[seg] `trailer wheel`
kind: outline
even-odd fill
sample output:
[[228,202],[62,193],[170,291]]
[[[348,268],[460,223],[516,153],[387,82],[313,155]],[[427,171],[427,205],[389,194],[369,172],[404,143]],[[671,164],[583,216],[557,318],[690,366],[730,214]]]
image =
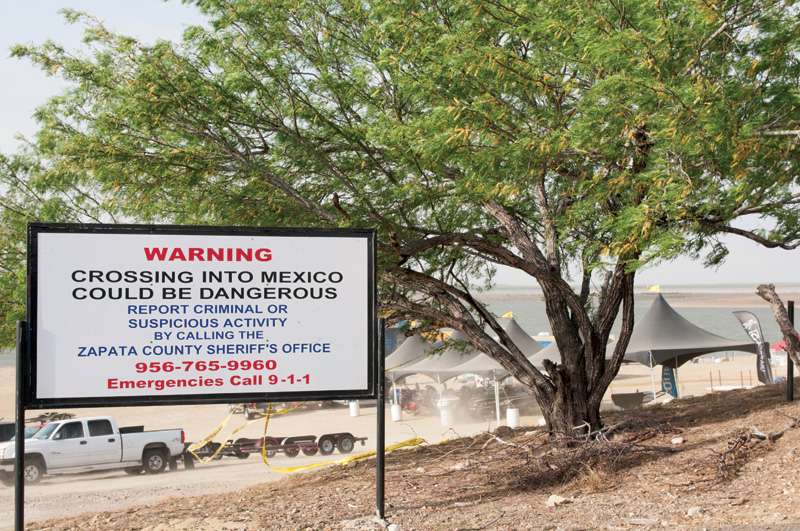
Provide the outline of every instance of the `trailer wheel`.
[[324,455],[328,455],[332,454],[336,447],[336,441],[331,437],[326,435],[320,438],[318,442],[318,446],[320,454]]
[[24,480],[26,484],[34,484],[39,482],[45,473],[45,469],[40,459],[35,458],[24,459],[23,472]]
[[238,452],[235,456],[239,459],[246,459],[251,455],[247,452]]
[[244,406],[244,416],[246,420],[252,420],[256,418],[255,414],[249,407],[245,406]]
[[301,451],[307,456],[312,456],[316,455],[318,451],[317,448],[305,448]]
[[296,448],[292,449],[286,449],[284,452],[287,457],[295,457],[299,454],[300,450]]
[[271,447],[277,446],[275,444],[269,443],[265,443],[264,446],[264,454],[266,457],[270,457],[270,458],[275,456],[277,452],[275,449],[271,449]]
[[134,476],[136,475],[140,475],[143,471],[143,467],[139,466],[135,466],[137,467],[128,467],[122,470],[126,473],[126,474]]
[[352,452],[354,448],[355,441],[353,436],[349,434],[343,434],[339,439],[337,443],[337,447],[340,453],[347,454]]
[[142,459],[143,466],[146,473],[151,474],[157,474],[163,472],[167,465],[167,461],[162,450],[158,449],[153,449],[145,452]]

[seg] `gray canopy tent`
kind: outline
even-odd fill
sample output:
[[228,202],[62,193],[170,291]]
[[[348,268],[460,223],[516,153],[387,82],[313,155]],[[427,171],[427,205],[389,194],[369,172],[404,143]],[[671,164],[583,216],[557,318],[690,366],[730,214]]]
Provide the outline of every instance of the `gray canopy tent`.
[[[652,389],[655,398],[655,383],[652,370],[657,364],[676,369],[677,378],[677,368],[689,361],[704,354],[726,351],[739,351],[757,354],[758,346],[750,340],[740,341],[729,339],[709,332],[693,324],[684,318],[667,303],[663,296],[659,293],[647,311],[635,325],[623,361],[638,362],[651,368]],[[607,352],[611,355],[617,342],[609,343]]]
[[[723,351],[741,351],[756,354],[759,347],[750,340],[741,341],[725,338],[707,331],[691,323],[675,311],[659,293],[648,310],[635,325],[625,355],[625,360],[638,362],[648,366],[663,365],[676,368],[701,355]],[[609,344],[608,349],[612,351],[616,345],[616,341]]]

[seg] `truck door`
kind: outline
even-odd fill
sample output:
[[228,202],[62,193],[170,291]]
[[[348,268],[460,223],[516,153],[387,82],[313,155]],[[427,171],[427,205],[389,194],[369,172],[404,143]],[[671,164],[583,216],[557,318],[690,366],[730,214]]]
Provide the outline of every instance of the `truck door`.
[[85,435],[83,423],[79,421],[74,422],[66,422],[61,425],[48,444],[48,449],[50,464],[50,468],[63,468],[77,466],[85,466],[88,461],[88,441]]
[[121,442],[119,434],[115,434],[110,420],[106,419],[87,420],[87,425],[89,433],[88,442],[88,465],[111,463],[120,461],[121,457]]

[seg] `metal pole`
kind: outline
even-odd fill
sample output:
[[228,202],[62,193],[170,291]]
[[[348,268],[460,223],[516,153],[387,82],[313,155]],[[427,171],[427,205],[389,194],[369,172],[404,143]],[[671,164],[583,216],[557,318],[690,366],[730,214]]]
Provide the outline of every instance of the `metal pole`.
[[379,519],[383,520],[385,516],[385,379],[384,375],[385,367],[385,318],[378,318],[378,343],[377,386],[378,393],[377,402],[377,446],[376,461],[377,487],[376,492],[377,514]]
[[24,399],[27,391],[25,370],[26,366],[27,342],[27,321],[18,321],[16,332],[17,345],[16,372],[16,415],[15,464],[14,468],[15,482],[15,516],[14,525],[15,531],[24,531],[24,456],[25,450],[24,446],[25,416]]
[[[791,357],[787,351],[787,380],[786,397],[788,403],[794,400],[794,364]],[[789,321],[793,328],[794,324],[794,301],[788,301],[788,306],[787,310]]]
[[495,403],[496,409],[497,427],[501,426],[501,413],[499,399],[499,382],[494,378],[494,387]]

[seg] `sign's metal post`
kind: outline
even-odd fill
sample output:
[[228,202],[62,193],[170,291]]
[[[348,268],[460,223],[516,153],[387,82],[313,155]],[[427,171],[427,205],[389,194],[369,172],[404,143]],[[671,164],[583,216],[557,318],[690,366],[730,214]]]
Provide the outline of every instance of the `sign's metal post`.
[[385,516],[385,409],[385,379],[384,375],[385,365],[385,319],[380,317],[377,321],[378,330],[377,331],[378,348],[377,357],[377,391],[378,395],[377,400],[377,444],[376,462],[377,486],[376,492],[377,514],[382,521]]
[[24,448],[25,440],[24,436],[25,426],[25,394],[27,390],[25,370],[26,366],[25,359],[27,348],[27,321],[18,321],[16,332],[17,345],[16,372],[16,415],[15,464],[14,468],[15,482],[15,531],[24,531]]
[[[786,394],[787,402],[790,402],[794,400],[794,364],[790,355],[787,352],[787,383]],[[794,326],[794,301],[788,301],[787,308],[788,317],[791,325]]]

